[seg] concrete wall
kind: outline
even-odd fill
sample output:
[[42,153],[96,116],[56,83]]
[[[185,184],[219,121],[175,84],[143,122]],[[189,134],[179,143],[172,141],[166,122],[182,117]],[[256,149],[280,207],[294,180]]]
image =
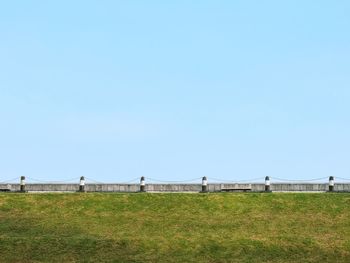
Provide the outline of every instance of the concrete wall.
[[[202,188],[200,184],[146,184],[146,191],[151,192],[200,192]],[[139,184],[85,184],[85,190],[89,192],[138,192],[140,188]],[[320,184],[288,184],[285,183],[281,184],[271,184],[271,191],[284,191],[288,192],[299,191],[306,191],[323,192],[328,190],[328,183]],[[79,184],[26,184],[26,191],[45,191],[52,192],[56,191],[65,192],[74,192],[79,190]],[[253,192],[264,191],[264,184],[208,184],[208,188],[209,192],[219,192],[223,189],[242,189],[251,188]],[[336,191],[345,191],[350,192],[350,183],[346,184],[335,184],[334,189]],[[17,184],[0,184],[0,189],[4,189],[10,186],[11,191],[19,191],[21,185]]]

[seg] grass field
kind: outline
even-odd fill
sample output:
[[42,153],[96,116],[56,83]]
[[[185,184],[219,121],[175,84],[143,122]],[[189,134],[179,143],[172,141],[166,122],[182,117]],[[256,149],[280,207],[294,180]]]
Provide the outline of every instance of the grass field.
[[81,194],[0,194],[0,262],[7,262],[144,262],[350,262],[350,194],[286,194],[228,194],[119,194],[93,193]]

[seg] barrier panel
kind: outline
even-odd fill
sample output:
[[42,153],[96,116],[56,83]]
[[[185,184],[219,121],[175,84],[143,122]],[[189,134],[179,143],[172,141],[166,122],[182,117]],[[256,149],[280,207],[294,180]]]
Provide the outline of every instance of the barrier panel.
[[[203,188],[203,183],[193,184],[145,184],[141,189],[139,184],[90,184],[84,183],[84,188],[82,188],[82,183],[70,184],[39,184],[25,183],[25,192],[76,192],[80,191],[87,192],[138,192],[142,189],[146,192],[202,192]],[[271,183],[269,189],[273,192],[294,192],[298,191],[303,192],[329,192],[329,183]],[[213,184],[207,183],[205,190],[208,192],[220,192],[229,190],[232,191],[248,190],[251,192],[266,192],[266,183],[256,183],[248,184],[250,183],[239,184],[217,183]],[[23,191],[23,185],[19,184],[0,184],[0,189],[7,189],[11,192],[17,192],[21,191],[21,185]],[[335,183],[333,190],[335,192],[350,192],[350,183]]]

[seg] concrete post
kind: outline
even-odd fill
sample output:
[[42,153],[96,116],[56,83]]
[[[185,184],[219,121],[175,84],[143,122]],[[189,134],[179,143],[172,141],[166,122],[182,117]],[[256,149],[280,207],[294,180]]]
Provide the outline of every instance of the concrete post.
[[207,183],[207,179],[208,178],[204,177],[202,179],[202,192],[207,192],[208,190]]
[[82,177],[80,177],[79,192],[85,192],[85,179],[83,175]]
[[142,176],[140,180],[140,192],[145,192],[145,177]]
[[25,176],[21,176],[20,181],[20,192],[25,192]]
[[265,179],[265,192],[270,192],[271,191],[270,184],[270,180],[269,176],[266,176]]
[[331,176],[329,178],[329,192],[333,192],[334,190],[334,178],[335,177]]

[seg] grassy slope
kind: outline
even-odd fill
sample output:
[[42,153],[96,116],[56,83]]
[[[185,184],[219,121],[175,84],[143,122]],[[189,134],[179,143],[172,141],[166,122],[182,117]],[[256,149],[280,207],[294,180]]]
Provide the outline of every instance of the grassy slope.
[[104,194],[87,194],[0,194],[0,261],[9,262],[64,262],[71,261],[156,262],[350,262],[350,194]]

